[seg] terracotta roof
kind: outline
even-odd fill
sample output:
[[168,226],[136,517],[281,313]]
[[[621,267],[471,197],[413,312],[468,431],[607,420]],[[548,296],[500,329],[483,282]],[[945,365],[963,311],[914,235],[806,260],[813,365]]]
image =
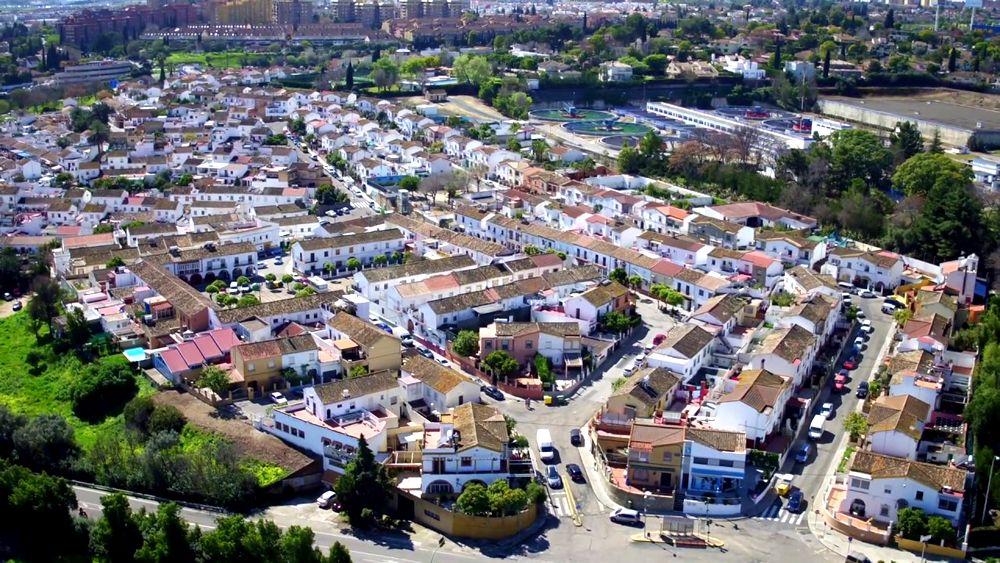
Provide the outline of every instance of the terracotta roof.
[[856,452],[850,466],[850,471],[869,475],[874,479],[907,478],[918,482],[938,491],[945,489],[958,493],[964,492],[965,488],[967,472],[958,468],[941,465],[934,465],[875,453],[868,451],[861,450]]
[[650,422],[645,422],[635,421],[632,425],[629,443],[630,448],[636,447],[636,445],[641,444],[647,448],[682,444],[685,440],[685,427],[679,426],[669,426],[661,425]]
[[666,349],[674,349],[686,358],[693,358],[703,350],[714,339],[713,335],[699,326],[692,324],[675,325],[666,335],[666,340],[657,348]]
[[817,337],[796,323],[788,328],[773,329],[763,340],[756,354],[765,354],[772,353],[790,363],[802,360],[807,350],[815,341]]
[[891,358],[889,364],[889,373],[894,374],[905,371],[912,371],[920,373],[929,373],[934,365],[934,360],[933,355],[923,350],[920,349],[907,352],[898,353]]
[[687,439],[712,448],[717,451],[738,452],[745,451],[746,447],[746,434],[742,432],[704,428],[687,427]]
[[492,406],[476,403],[466,403],[453,409],[452,418],[454,429],[459,432],[460,440],[457,447],[457,451],[463,451],[474,448],[479,447],[498,452],[503,452],[510,440],[505,419],[502,413]]
[[747,301],[739,297],[735,294],[723,294],[711,298],[703,305],[692,314],[693,317],[708,314],[714,317],[723,324],[727,322],[742,310],[747,305]]
[[628,395],[651,407],[655,405],[663,399],[680,383],[680,379],[674,374],[665,368],[644,368],[627,379],[626,383],[614,395]]
[[468,377],[459,372],[419,355],[414,355],[405,359],[403,365],[403,371],[409,374],[442,394],[446,394],[464,382],[472,382]]
[[619,299],[628,295],[630,290],[616,281],[611,281],[610,283],[600,284],[583,292],[580,296],[587,301],[596,307],[601,307],[615,300]]
[[385,268],[376,268],[363,271],[362,275],[369,283],[373,283],[404,278],[420,274],[432,274],[451,271],[475,266],[475,261],[465,253],[436,260],[412,259],[407,263]]
[[741,373],[734,389],[721,398],[719,402],[741,402],[762,413],[781,405],[776,404],[782,393],[789,385],[788,379],[765,370],[758,369],[756,370],[745,370]]
[[241,344],[237,348],[241,356],[246,360],[255,360],[281,356],[281,349],[276,339],[264,341]]
[[786,275],[791,277],[797,281],[807,292],[823,286],[833,289],[837,288],[836,281],[831,276],[823,274],[818,274],[802,266],[797,266],[785,272]]
[[367,321],[343,311],[338,311],[336,315],[327,322],[328,326],[366,348],[373,346],[381,340],[387,338],[399,341],[396,337]]
[[564,337],[571,336],[580,337],[580,325],[575,321],[568,322],[552,322],[548,323],[536,322],[511,323],[497,322],[493,323],[497,336],[502,337],[511,337],[538,332]]
[[312,386],[314,390],[324,404],[333,404],[348,398],[362,397],[377,392],[389,390],[398,387],[397,374],[390,372],[384,372],[377,374],[360,377],[343,379]]
[[930,405],[910,395],[898,395],[890,397],[882,396],[875,403],[868,414],[869,434],[878,432],[895,431],[903,433],[918,441],[922,435],[923,423],[927,420],[931,409]]

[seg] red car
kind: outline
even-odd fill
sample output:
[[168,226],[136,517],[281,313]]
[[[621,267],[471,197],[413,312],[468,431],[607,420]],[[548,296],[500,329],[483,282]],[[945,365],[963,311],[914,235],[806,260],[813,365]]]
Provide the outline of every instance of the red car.
[[834,390],[838,392],[843,392],[845,388],[847,379],[844,375],[837,375],[834,380]]
[[653,342],[654,346],[659,346],[666,339],[666,335],[664,334],[658,334],[654,336]]
[[853,360],[848,360],[843,363],[843,368],[847,369],[848,370],[852,370],[857,368],[857,363]]

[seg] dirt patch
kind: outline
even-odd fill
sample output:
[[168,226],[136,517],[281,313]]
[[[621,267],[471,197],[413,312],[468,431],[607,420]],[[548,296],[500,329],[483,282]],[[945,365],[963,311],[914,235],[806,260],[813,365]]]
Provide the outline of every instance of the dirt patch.
[[223,436],[235,445],[241,456],[270,463],[292,472],[296,472],[313,462],[311,458],[284,443],[280,439],[257,430],[244,421],[234,418],[226,418],[224,414],[186,393],[171,390],[156,394],[153,398],[156,403],[174,406],[184,414],[188,421],[203,430]]

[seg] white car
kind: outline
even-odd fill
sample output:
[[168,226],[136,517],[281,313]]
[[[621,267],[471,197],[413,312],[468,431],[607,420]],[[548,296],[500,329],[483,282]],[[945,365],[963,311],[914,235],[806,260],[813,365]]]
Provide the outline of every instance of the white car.
[[624,376],[630,376],[635,372],[637,368],[637,364],[633,361],[626,365],[623,371]]
[[830,401],[826,403],[822,404],[819,414],[823,416],[828,419],[832,418],[833,414],[834,406]]
[[239,287],[238,282],[234,281],[232,282],[231,282],[228,288],[228,292],[230,295],[234,295],[239,294]]
[[863,310],[859,309],[856,311],[856,315],[855,315],[857,319],[865,319],[866,315]]
[[287,405],[288,401],[281,392],[274,391],[270,395],[271,400],[276,404],[281,405]]
[[330,490],[325,492],[317,498],[317,504],[320,508],[324,509],[329,508],[334,504],[336,497],[335,491]]
[[867,325],[862,325],[859,329],[861,333],[868,335],[872,334],[874,332],[874,328],[869,324]]
[[863,298],[872,298],[876,297],[876,294],[870,290],[863,290],[859,291],[858,295]]

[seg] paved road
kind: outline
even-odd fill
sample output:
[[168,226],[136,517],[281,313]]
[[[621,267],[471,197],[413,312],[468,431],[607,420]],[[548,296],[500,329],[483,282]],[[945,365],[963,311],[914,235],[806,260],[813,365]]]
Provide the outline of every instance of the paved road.
[[[814,402],[816,413],[822,403],[832,402],[834,406],[834,417],[826,423],[824,436],[814,444],[816,448],[814,454],[806,464],[795,464],[789,472],[796,476],[793,484],[802,490],[807,501],[807,510],[814,509],[813,503],[832,467],[835,471],[834,457],[843,432],[843,422],[848,413],[854,412],[860,399],[856,398],[856,388],[861,381],[870,379],[877,368],[876,363],[879,352],[883,347],[892,325],[892,318],[880,311],[882,299],[864,299],[854,296],[853,300],[865,313],[872,323],[875,330],[868,341],[859,367],[851,372],[846,391],[842,393],[834,393],[831,387],[833,378],[822,391],[820,399]],[[812,413],[803,419],[805,424],[809,424],[812,418]],[[857,335],[856,333],[848,336],[848,342],[852,342]],[[805,526],[805,521],[800,521],[796,525]],[[837,366],[839,370],[843,360],[842,357]],[[802,442],[797,442],[794,447],[798,447]]]

